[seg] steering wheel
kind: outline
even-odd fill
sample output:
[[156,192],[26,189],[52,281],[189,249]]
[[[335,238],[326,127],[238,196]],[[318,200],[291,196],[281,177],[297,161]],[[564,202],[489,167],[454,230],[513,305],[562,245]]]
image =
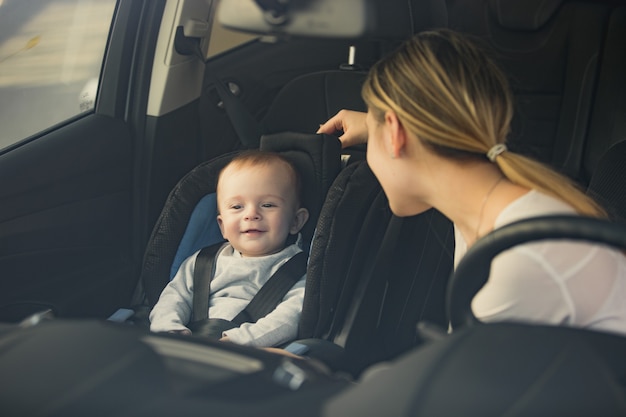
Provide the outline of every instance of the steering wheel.
[[474,316],[471,307],[472,299],[488,280],[492,259],[499,253],[517,245],[533,241],[566,239],[571,240],[579,240],[605,244],[617,247],[626,248],[626,226],[618,223],[603,219],[566,215],[545,216],[521,220],[496,229],[475,243],[461,260],[451,276],[446,296],[446,306],[451,328],[455,330],[464,326],[472,326],[481,322]]

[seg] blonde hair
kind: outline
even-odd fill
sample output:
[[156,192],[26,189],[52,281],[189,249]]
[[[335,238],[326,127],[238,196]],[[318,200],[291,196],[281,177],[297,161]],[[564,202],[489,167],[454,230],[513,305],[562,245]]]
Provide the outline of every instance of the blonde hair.
[[[413,133],[426,145],[442,156],[461,160],[486,160],[486,154],[495,144],[504,144],[509,133],[513,109],[511,93],[506,77],[486,52],[468,38],[451,30],[442,29],[420,33],[404,43],[400,48],[375,64],[370,71],[362,90],[363,97],[374,117],[382,122],[385,111],[393,111],[405,128]],[[536,189],[570,204],[579,214],[605,218],[606,213],[596,202],[582,192],[573,181],[539,162],[510,151],[506,151],[497,156],[494,161],[507,179],[514,183],[527,188]]]

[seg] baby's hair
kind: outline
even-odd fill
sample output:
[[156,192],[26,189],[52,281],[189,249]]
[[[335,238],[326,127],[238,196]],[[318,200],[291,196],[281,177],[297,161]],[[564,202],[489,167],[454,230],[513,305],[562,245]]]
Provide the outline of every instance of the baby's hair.
[[223,172],[230,166],[238,166],[242,167],[251,166],[263,166],[272,165],[278,163],[283,163],[291,173],[291,177],[293,182],[296,199],[298,205],[302,205],[302,180],[300,172],[294,164],[289,159],[278,153],[259,150],[246,150],[236,155],[220,172],[218,176],[218,185]]

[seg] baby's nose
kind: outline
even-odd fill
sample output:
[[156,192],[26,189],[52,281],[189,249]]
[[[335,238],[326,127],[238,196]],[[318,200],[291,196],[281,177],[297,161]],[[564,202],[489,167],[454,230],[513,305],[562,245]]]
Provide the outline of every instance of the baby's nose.
[[261,218],[259,210],[255,207],[251,207],[246,210],[244,218],[247,220],[257,220]]

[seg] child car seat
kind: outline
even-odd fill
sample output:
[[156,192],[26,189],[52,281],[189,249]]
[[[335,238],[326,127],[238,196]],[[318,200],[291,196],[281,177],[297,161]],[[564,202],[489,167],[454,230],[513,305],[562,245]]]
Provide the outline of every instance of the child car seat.
[[[238,152],[234,152],[200,164],[184,177],[179,182],[170,194],[156,223],[146,248],[140,280],[145,296],[145,305],[150,308],[155,304],[162,290],[171,279],[183,260],[201,248],[223,240],[216,221],[216,207],[215,192],[217,177],[220,171],[232,158]],[[340,144],[336,138],[292,133],[264,136],[261,140],[261,149],[279,152],[292,161],[302,174],[303,186],[303,204],[310,210],[310,218],[302,231],[304,241],[309,243],[326,191],[340,168]]]

